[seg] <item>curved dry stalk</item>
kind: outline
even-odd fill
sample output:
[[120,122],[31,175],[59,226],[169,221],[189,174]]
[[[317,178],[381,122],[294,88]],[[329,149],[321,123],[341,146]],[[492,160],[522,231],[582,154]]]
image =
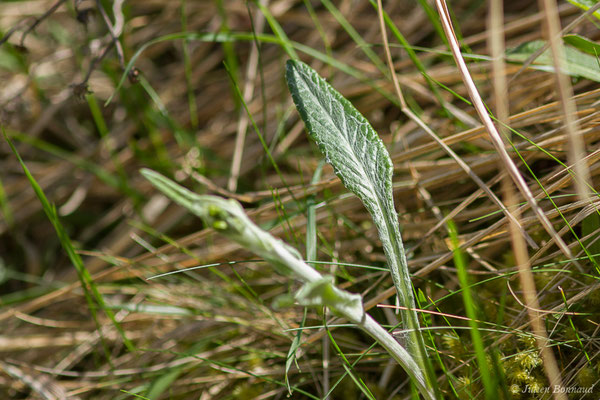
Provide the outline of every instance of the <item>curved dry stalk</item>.
[[521,193],[525,197],[538,218],[540,222],[552,239],[567,258],[571,260],[574,258],[569,248],[557,233],[539,205],[538,204],[520,172],[506,150],[502,139],[491,119],[475,85],[461,53],[460,46],[456,37],[448,11],[443,0],[436,0],[436,6],[441,19],[443,29],[448,39],[452,53],[473,104],[482,122],[489,134],[491,140],[503,163],[509,174]]

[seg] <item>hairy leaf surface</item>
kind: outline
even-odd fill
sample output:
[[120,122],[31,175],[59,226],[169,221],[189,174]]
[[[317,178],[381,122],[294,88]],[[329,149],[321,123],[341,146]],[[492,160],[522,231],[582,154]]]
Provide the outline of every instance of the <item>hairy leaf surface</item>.
[[359,197],[373,216],[381,220],[383,212],[395,213],[392,197],[391,179],[392,175],[392,164],[386,149],[377,134],[366,119],[356,110],[352,104],[333,88],[313,70],[305,64],[294,60],[288,60],[286,77],[294,101],[311,137],[317,144],[345,186]]
[[359,197],[371,215],[376,226],[387,257],[391,273],[401,305],[407,308],[402,313],[404,327],[410,331],[409,352],[421,363],[425,362],[425,350],[416,314],[413,292],[400,233],[397,214],[394,207],[392,187],[393,166],[385,146],[369,123],[352,104],[307,65],[297,60],[288,60],[286,68],[286,75],[288,86],[297,109],[307,128],[310,137],[316,142],[328,161],[333,167],[336,174],[347,188]]
[[364,116],[346,99],[306,64],[296,60],[289,60],[287,64],[286,77],[292,97],[312,139],[316,142],[337,175],[348,189],[359,197],[371,215],[376,226],[390,265],[391,272],[401,300],[404,306],[414,307],[414,303],[396,213],[393,202],[392,181],[393,166],[385,146]]

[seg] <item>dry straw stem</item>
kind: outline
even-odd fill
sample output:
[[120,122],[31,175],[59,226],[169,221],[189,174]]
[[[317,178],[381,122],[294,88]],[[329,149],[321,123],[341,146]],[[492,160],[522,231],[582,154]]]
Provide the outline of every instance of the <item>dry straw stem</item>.
[[[519,232],[519,227],[511,221],[509,225],[512,245],[521,282],[524,289],[523,295],[527,305],[527,311],[533,332],[536,336],[536,341],[544,362],[544,370],[552,387],[563,387],[560,371],[553,353],[549,346],[548,335],[546,331],[543,318],[539,311],[540,306],[526,246]],[[490,34],[489,39],[489,46],[493,61],[492,66],[494,81],[494,92],[496,108],[500,129],[503,135],[507,135],[506,123],[508,123],[509,114],[508,93],[504,55],[505,51],[503,26],[504,22],[503,4],[502,0],[491,0],[489,17],[488,21]],[[506,175],[502,181],[502,187],[506,201],[509,206],[516,206],[518,201],[512,185],[509,179]],[[555,393],[554,398],[564,400],[568,397],[563,393]],[[520,219],[519,209],[515,207],[513,212],[515,221]]]
[[555,71],[554,75],[562,113],[569,143],[568,149],[569,161],[574,167],[575,176],[574,178],[577,192],[581,200],[591,200],[589,193],[590,181],[590,174],[584,159],[585,157],[585,149],[579,126],[576,119],[576,109],[572,99],[573,95],[573,91],[569,77],[566,73],[564,51],[564,47],[561,38],[559,37],[560,29],[560,22],[556,2],[553,0],[539,0],[538,3],[543,11],[544,17],[545,35],[550,44]]
[[[241,108],[238,120],[235,143],[234,151],[231,164],[231,170],[229,179],[227,183],[227,189],[232,192],[236,191],[242,163],[245,142],[249,120],[246,112]],[[257,42],[252,42],[251,52],[248,61],[246,71],[245,82],[243,90],[243,102],[250,103],[254,94],[256,78],[259,66],[259,50]],[[261,12],[254,15],[253,29],[258,33],[262,33],[265,23],[265,17]],[[268,5],[268,1],[264,1],[265,5]]]
[[[537,345],[541,353],[544,365],[544,370],[547,376],[551,388],[564,388],[561,373],[551,348],[545,326],[545,321],[539,310],[541,309],[528,255],[527,249],[515,226],[511,222],[510,226],[513,249],[525,300],[526,308],[530,321],[532,331],[535,336]],[[511,185],[504,185],[508,204],[512,204],[516,203],[516,197]],[[560,400],[567,400],[568,398],[566,394],[559,390],[558,391],[552,390],[553,398]],[[518,218],[518,209],[514,214]]]
[[[539,220],[550,236],[568,259],[572,260],[573,256],[569,248],[555,231],[552,225],[538,204],[522,176],[506,150],[502,139],[495,127],[485,107],[464,60],[461,54],[460,46],[456,37],[446,5],[443,0],[436,0],[436,6],[442,22],[442,26],[448,39],[451,50],[473,104],[493,143],[511,177],[536,214]],[[572,261],[577,265],[577,261]]]

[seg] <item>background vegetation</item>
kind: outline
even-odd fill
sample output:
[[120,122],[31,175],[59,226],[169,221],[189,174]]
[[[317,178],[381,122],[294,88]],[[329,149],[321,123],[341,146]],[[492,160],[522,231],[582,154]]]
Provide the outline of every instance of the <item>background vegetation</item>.
[[[369,313],[392,330],[399,322],[393,307],[395,293],[377,233],[364,206],[346,191],[307,136],[284,81],[285,61],[295,54],[313,67],[366,116],[385,143],[394,163],[394,194],[429,350],[442,392],[449,398],[484,398],[482,372],[470,331],[477,328],[486,347],[487,362],[499,398],[535,398],[552,395],[532,393],[549,387],[546,360],[540,356],[538,335],[533,336],[506,215],[438,143],[401,110],[388,70],[376,5],[366,0],[176,1],[29,1],[0,2],[0,119],[5,136],[0,145],[0,397],[15,399],[265,399],[294,398],[405,398],[415,394],[404,372],[367,336],[325,310],[278,306],[278,296],[296,288],[261,261],[203,226],[200,220],[166,199],[138,173],[143,166],[159,171],[197,192],[218,194],[240,200],[253,220],[306,255],[316,250],[317,269],[335,276],[340,287],[363,295]],[[599,229],[597,186],[600,172],[597,59],[593,42],[568,48],[567,67],[573,90],[585,165],[590,177],[585,196],[578,196],[568,153],[571,148],[549,55],[542,55],[530,69],[521,64],[538,48],[546,15],[533,2],[507,2],[504,6],[504,33],[509,54],[506,69],[510,154],[554,228],[577,260],[566,258],[518,193],[520,236],[528,238],[528,267],[533,273],[540,310],[564,388],[587,389],[569,398],[598,398],[598,379]],[[501,182],[505,169],[473,109],[432,5],[424,1],[392,1],[382,4],[389,17],[389,49],[408,106],[505,204]],[[487,1],[453,1],[450,10],[473,78],[489,109],[496,110]],[[596,17],[571,3],[557,3],[564,35],[574,33],[594,41],[600,37]],[[476,312],[476,323],[466,318],[465,303]],[[197,269],[156,277],[161,274],[193,267]],[[9,142],[24,161],[21,165]]]

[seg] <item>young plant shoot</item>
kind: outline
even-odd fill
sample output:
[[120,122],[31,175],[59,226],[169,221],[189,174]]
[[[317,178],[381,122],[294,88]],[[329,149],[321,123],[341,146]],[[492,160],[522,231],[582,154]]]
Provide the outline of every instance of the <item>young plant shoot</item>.
[[392,183],[393,165],[384,144],[364,116],[346,99],[311,68],[298,60],[288,60],[286,67],[286,75],[288,86],[297,109],[307,128],[309,135],[316,143],[346,188],[352,192],[363,202],[377,227],[400,303],[403,326],[407,334],[407,349],[420,366],[432,388],[435,380],[425,351],[425,347],[416,312],[413,291],[393,199]]

